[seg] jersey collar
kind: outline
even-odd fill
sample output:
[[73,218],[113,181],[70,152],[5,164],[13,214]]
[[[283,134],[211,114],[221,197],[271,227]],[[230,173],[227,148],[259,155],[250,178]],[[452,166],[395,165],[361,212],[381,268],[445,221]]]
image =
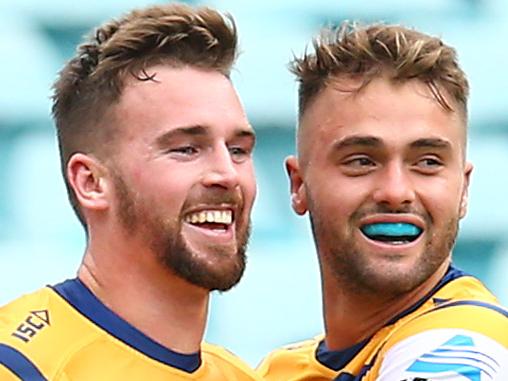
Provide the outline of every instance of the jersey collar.
[[101,302],[78,278],[67,280],[61,283],[51,287],[59,295],[80,313],[106,332],[133,348],[151,358],[170,366],[186,372],[191,373],[198,369],[201,363],[201,357],[200,352],[189,354],[181,354],[163,346],[150,338],[116,314]]
[[[338,371],[348,364],[364,347],[370,340],[370,337],[346,349],[338,351],[332,351],[327,348],[324,339],[318,345],[315,352],[315,356],[318,362],[333,370]],[[450,266],[444,276],[430,292],[416,303],[390,320],[386,325],[387,326],[394,323],[403,317],[410,314],[415,311],[420,307],[440,289],[445,285],[453,280],[468,274],[452,266]]]

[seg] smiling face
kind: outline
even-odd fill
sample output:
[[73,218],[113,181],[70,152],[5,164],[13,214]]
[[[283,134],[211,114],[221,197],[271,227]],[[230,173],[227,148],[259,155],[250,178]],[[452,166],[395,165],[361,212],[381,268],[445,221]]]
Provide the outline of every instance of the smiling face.
[[227,290],[237,283],[243,272],[245,264],[245,250],[249,234],[250,214],[256,191],[252,155],[255,137],[230,81],[220,73],[190,68],[173,68],[165,65],[149,68],[148,73],[155,73],[154,81],[140,81],[133,78],[128,80],[119,103],[115,108],[117,128],[116,153],[109,163],[115,190],[115,211],[118,223],[127,234],[140,240],[159,258],[160,263],[191,283],[210,290]]
[[461,114],[442,109],[424,84],[415,80],[396,85],[383,78],[373,81],[358,93],[338,90],[358,87],[359,83],[352,80],[343,80],[331,83],[309,105],[302,116],[299,135],[299,158],[289,157],[286,163],[291,182],[293,208],[300,214],[309,213],[323,273],[329,273],[344,286],[356,292],[383,293],[397,295],[414,289],[447,265],[456,236],[458,221],[466,212],[468,178],[472,167],[465,163],[465,124]]

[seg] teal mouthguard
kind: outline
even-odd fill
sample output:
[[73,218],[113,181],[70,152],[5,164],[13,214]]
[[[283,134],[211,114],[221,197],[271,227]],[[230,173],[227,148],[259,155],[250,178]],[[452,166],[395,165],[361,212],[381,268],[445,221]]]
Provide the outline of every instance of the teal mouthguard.
[[375,223],[366,225],[361,228],[362,232],[368,236],[382,236],[399,237],[403,236],[408,237],[415,236],[419,235],[422,231],[422,229],[412,224],[408,223]]

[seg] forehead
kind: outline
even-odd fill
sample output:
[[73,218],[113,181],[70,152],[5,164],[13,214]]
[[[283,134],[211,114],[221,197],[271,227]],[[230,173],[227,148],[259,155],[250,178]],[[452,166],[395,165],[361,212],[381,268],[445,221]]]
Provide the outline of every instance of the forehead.
[[300,120],[298,149],[303,156],[311,147],[326,144],[349,135],[359,134],[373,136],[388,144],[409,144],[415,140],[423,138],[442,138],[452,142],[460,151],[465,144],[466,131],[465,124],[459,113],[445,110],[441,107],[425,84],[417,80],[412,80],[402,83],[394,83],[384,78],[377,78],[357,92],[361,82],[350,79],[343,79],[330,82],[307,107]]
[[250,129],[244,110],[230,80],[219,72],[186,67],[176,68],[166,65],[160,65],[146,69],[148,76],[153,76],[153,80],[140,80],[131,76],[127,78],[122,94],[114,111],[122,129],[122,133],[134,133],[159,134],[160,132],[184,126],[205,126],[209,132],[227,133],[230,128]]

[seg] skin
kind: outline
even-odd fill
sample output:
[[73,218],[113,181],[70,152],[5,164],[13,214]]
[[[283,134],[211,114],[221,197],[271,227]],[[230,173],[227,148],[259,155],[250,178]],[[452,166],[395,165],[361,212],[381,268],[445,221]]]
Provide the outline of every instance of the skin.
[[[344,349],[373,334],[389,320],[428,293],[444,274],[449,265],[459,219],[466,214],[468,185],[472,166],[465,161],[465,128],[463,114],[446,111],[440,106],[423,83],[413,79],[397,86],[381,76],[359,92],[343,91],[358,88],[359,82],[349,78],[338,78],[316,96],[302,115],[299,132],[298,158],[289,156],[286,165],[290,179],[293,210],[300,215],[309,212],[321,268],[327,346],[333,350]],[[424,231],[414,242],[394,245],[369,239],[359,229],[367,223],[400,222],[415,224]]]
[[[101,301],[123,318],[159,343],[181,353],[192,353],[199,350],[206,322],[209,294],[212,289],[228,289],[238,282],[243,272],[245,247],[248,236],[250,214],[256,192],[252,155],[255,138],[236,93],[228,79],[218,72],[186,67],[154,66],[147,71],[155,74],[155,81],[141,81],[129,76],[120,99],[112,110],[117,120],[113,156],[100,160],[92,155],[76,154],[69,161],[67,174],[86,218],[89,234],[86,252],[78,276]],[[186,219],[190,214],[207,210],[232,210],[233,222],[227,229],[193,224]],[[129,303],[125,303],[125,295],[129,295]]]

